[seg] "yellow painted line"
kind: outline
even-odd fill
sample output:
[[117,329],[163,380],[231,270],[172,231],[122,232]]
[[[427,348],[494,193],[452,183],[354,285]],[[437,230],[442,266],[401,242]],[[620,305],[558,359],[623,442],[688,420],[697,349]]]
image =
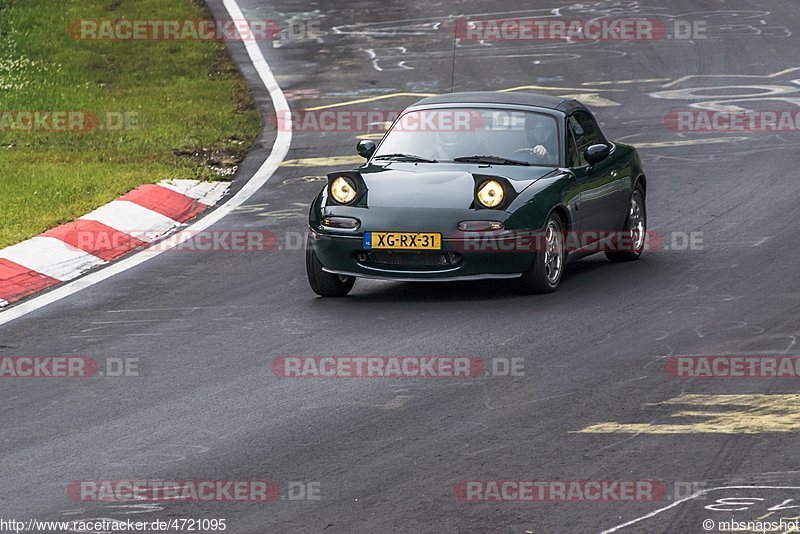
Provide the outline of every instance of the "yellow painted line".
[[621,80],[599,81],[594,81],[584,82],[580,85],[586,86],[609,85],[623,85],[628,84],[651,83],[656,83],[668,81],[673,80],[670,78],[653,78],[649,79],[637,79]]
[[688,140],[690,139],[655,142],[631,143],[638,148],[657,148],[672,147],[696,145],[730,143],[750,139],[749,137],[740,137],[729,137],[711,138]]
[[357,139],[364,140],[378,140],[382,139],[385,134],[385,132],[383,133],[374,133],[364,134],[357,136]]
[[[324,167],[333,166],[356,165],[362,164],[365,160],[361,157],[357,155],[346,155],[344,156],[336,156],[309,158],[286,160],[280,164],[281,167]],[[658,148],[675,147],[695,145],[727,143],[750,139],[749,137],[722,137],[720,138],[712,138],[689,140],[680,140],[653,142],[630,143],[637,148]],[[383,137],[384,133],[376,133],[372,134],[366,134],[358,136],[358,139],[371,139],[378,140]]]
[[582,94],[559,94],[558,97],[566,99],[574,99],[586,105],[597,107],[608,107],[619,106],[620,104],[614,101],[602,97],[597,93],[584,93]]
[[[366,161],[358,155],[346,155],[344,156],[336,156],[294,159],[285,161],[281,163],[280,167],[319,167],[359,165]],[[681,140],[654,142],[631,143],[638,148],[657,148],[674,147],[694,145],[726,143],[750,139],[747,137],[724,137],[722,138],[714,138],[690,140]],[[359,139],[378,139],[382,138],[383,134],[376,133],[358,136]]]
[[[560,95],[566,98],[575,98],[580,101],[588,102],[580,98],[596,98],[599,102],[604,101],[594,93],[584,94],[587,89],[604,92],[624,92],[624,89],[598,89],[594,86],[661,82],[671,80],[668,78],[653,78],[649,79],[638,79],[614,81],[608,81],[586,82],[582,83],[583,87],[574,88],[542,85],[529,85],[517,86],[499,90],[499,92],[511,92],[531,90],[536,91],[577,92],[576,94]],[[397,92],[389,94],[370,97],[306,108],[306,111],[314,111],[370,103],[393,98],[410,97],[422,98],[436,96],[436,93]],[[717,75],[687,75],[663,85],[663,87],[669,87],[679,83],[696,77],[705,78],[743,77],[750,78],[773,78],[800,70],[800,67],[793,67],[768,75],[735,75],[731,74]],[[605,104],[594,104],[602,106],[619,105],[608,100]]]
[[585,433],[663,434],[688,434],[703,433],[726,434],[748,434],[800,432],[800,394],[762,394],[716,395],[685,394],[655,405],[682,406],[687,407],[671,414],[670,418],[677,419],[672,423],[633,423],[605,422],[589,426],[579,431]]
[[[561,91],[586,91],[586,88],[577,88],[561,87],[551,86],[529,85],[519,86],[500,90],[497,92],[511,92],[529,90]],[[597,91],[610,92],[623,92],[623,89],[601,89]]]
[[363,158],[357,155],[352,156],[339,156],[297,159],[283,161],[280,165],[282,167],[316,167],[339,166],[360,164],[366,161]]
[[436,93],[394,93],[392,94],[382,95],[337,103],[307,108],[306,111],[313,111],[348,106],[358,104],[368,103],[388,99],[402,97],[415,97],[422,98],[436,96]]
[[[307,108],[305,111],[315,111],[368,103],[389,99],[405,97],[414,97],[421,98],[437,96],[437,93],[425,93],[399,92],[389,94],[346,101]],[[578,88],[547,86],[532,85],[513,87],[501,90],[498,92],[509,92],[529,90],[560,91],[574,91],[581,92],[586,91],[586,88]],[[621,92],[625,90],[621,89],[597,89],[594,91],[613,92]]]
[[764,75],[727,74],[707,75],[688,75],[684,76],[664,85],[664,87],[669,87],[684,81],[695,78],[739,78],[737,77],[746,78],[757,78],[761,79],[766,78],[773,78],[794,72],[800,71],[800,67],[792,67],[772,74]]

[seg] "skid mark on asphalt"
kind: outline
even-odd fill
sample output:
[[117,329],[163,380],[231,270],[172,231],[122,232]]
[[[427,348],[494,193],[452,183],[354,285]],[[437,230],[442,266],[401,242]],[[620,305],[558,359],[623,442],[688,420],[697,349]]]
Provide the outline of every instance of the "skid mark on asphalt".
[[633,440],[637,438],[641,433],[637,433],[618,441],[610,444],[590,452],[590,454],[596,454],[604,451],[618,446]]
[[583,433],[629,433],[652,434],[689,434],[702,433],[725,434],[753,434],[778,432],[783,433],[800,431],[800,394],[763,394],[716,395],[684,394],[661,403],[652,403],[651,406],[687,406],[669,416],[679,421],[674,423],[635,423],[605,422],[589,426],[579,431]]
[[206,306],[184,307],[147,308],[127,309],[105,310],[105,313],[142,313],[165,312],[181,312],[203,310],[217,310],[230,309],[235,310],[239,309],[256,308],[261,307],[261,305],[222,305],[218,306]]
[[161,451],[146,450],[141,452],[135,452],[121,458],[117,452],[105,459],[104,463],[109,466],[114,467],[132,466],[139,467],[181,462],[186,460],[192,456],[204,454],[210,451],[209,447],[198,445],[171,444],[161,447]]
[[736,322],[718,322],[696,326],[694,330],[695,334],[700,338],[704,338],[712,334],[721,333],[727,333],[733,330],[738,330],[741,334],[743,329],[746,335],[753,336],[761,334],[765,332],[765,328],[749,324],[744,321],[738,321]]
[[156,337],[163,336],[163,332],[156,332],[152,333],[118,333],[103,335],[71,335],[70,338],[73,339],[86,339],[90,341],[98,341],[105,338],[134,337]]
[[288,185],[300,183],[303,184],[307,183],[320,182],[325,180],[327,178],[325,176],[311,175],[303,175],[305,176],[300,176],[288,178],[283,180],[282,184]]
[[288,219],[296,217],[304,217],[308,210],[308,204],[297,202],[292,202],[290,207],[283,209],[269,210],[269,203],[255,204],[250,204],[236,209],[235,213],[240,214],[244,213],[253,215],[259,217],[268,217],[280,220]]
[[414,397],[410,395],[398,395],[380,407],[386,410],[391,410],[403,408],[407,401],[408,401]]

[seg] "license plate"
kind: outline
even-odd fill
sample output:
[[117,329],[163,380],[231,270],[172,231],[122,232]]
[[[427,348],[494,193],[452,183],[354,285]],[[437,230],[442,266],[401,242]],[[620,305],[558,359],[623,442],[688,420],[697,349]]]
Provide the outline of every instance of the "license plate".
[[365,232],[364,237],[364,249],[393,249],[416,250],[441,250],[441,233],[412,233],[390,232]]

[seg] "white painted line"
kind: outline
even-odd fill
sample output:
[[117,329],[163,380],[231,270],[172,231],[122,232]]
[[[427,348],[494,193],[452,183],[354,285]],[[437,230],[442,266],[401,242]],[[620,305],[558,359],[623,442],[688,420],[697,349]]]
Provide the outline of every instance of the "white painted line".
[[198,180],[179,179],[161,181],[158,185],[174,191],[189,197],[209,206],[216,205],[229,189],[231,182],[202,182]]
[[2,299],[0,299],[0,307],[3,307],[8,305],[8,302]]
[[0,258],[4,258],[37,272],[62,281],[71,280],[89,269],[107,263],[100,258],[71,246],[56,238],[50,237],[37,236],[27,240],[0,250]]
[[601,534],[611,534],[631,525],[638,523],[644,520],[649,519],[663,512],[671,509],[681,504],[699,497],[713,491],[729,489],[800,489],[800,486],[722,486],[701,490],[685,498],[676,501],[667,506],[663,507],[643,516],[634,519],[622,524],[610,528],[601,532]]
[[152,241],[162,236],[181,223],[135,203],[122,200],[116,200],[102,206],[79,219],[96,221],[124,233],[138,238],[146,242]]
[[[106,268],[58,287],[51,291],[31,299],[0,313],[0,325],[5,324],[107,279],[130,269],[159,255],[169,249],[159,246],[145,250],[113,264]],[[291,119],[287,118],[286,127],[278,131],[271,153],[254,175],[232,198],[213,212],[188,228],[183,234],[186,238],[174,243],[176,245],[198,232],[206,229],[223,218],[245,202],[269,180],[285,157],[291,145],[292,133]],[[253,65],[265,87],[269,91],[275,112],[284,112],[286,117],[291,117],[288,103],[276,81],[256,41],[244,39],[243,43]],[[235,0],[222,0],[232,20],[245,21],[244,16]]]

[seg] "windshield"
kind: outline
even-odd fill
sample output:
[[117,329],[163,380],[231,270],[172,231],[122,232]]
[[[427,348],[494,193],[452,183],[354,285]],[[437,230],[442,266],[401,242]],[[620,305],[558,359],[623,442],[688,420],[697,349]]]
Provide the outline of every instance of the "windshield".
[[482,108],[440,108],[442,109],[410,111],[402,115],[387,134],[372,159],[379,161],[453,162],[457,161],[496,164],[515,164],[551,166],[559,166],[559,149],[557,123],[553,117],[541,113],[513,110]]

